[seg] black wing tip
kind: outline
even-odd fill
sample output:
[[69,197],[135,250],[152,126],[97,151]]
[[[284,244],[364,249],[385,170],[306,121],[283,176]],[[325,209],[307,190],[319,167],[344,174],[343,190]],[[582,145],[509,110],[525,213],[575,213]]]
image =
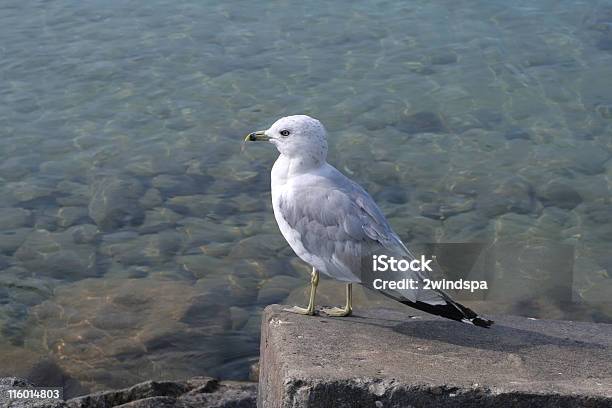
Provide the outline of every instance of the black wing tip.
[[474,325],[483,328],[490,328],[494,321],[483,318],[479,316],[472,310],[454,301],[446,296],[445,302],[447,303],[434,305],[419,301],[415,302],[405,299],[380,291],[384,295],[393,299],[405,305],[436,315],[453,320]]
[[486,328],[490,328],[490,326],[494,324],[494,321],[486,319],[484,319],[480,317],[475,317],[477,318],[469,319],[468,322],[473,324],[476,326]]
[[406,300],[400,300],[401,303],[438,316],[484,328],[490,328],[494,321],[483,318],[479,316],[472,310],[460,304],[449,299],[447,299],[447,303],[443,305],[432,305],[422,302],[413,302]]

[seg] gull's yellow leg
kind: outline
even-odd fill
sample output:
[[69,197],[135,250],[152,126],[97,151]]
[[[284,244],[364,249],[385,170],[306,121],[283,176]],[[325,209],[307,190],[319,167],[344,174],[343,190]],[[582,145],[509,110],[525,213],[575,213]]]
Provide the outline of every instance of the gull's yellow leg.
[[340,317],[350,316],[352,313],[352,284],[348,283],[346,287],[346,303],[344,308],[332,307],[334,308],[323,308],[320,310],[329,316]]
[[284,309],[286,311],[299,314],[308,315],[314,315],[315,309],[315,299],[316,291],[319,281],[319,273],[313,266],[311,274],[311,288],[308,306],[307,308],[303,308],[296,306],[290,308]]

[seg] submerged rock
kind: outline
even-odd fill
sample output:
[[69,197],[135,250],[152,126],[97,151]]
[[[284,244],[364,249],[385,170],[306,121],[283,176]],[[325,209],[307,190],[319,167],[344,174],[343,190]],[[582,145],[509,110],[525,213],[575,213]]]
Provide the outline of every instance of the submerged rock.
[[445,65],[455,63],[458,61],[458,56],[455,52],[451,51],[439,51],[429,56],[429,61],[434,65]]
[[446,127],[438,114],[431,112],[419,112],[402,116],[395,126],[398,130],[411,134],[428,132],[433,133],[441,133],[446,131]]
[[585,144],[581,145],[575,149],[571,150],[569,156],[572,161],[570,164],[570,168],[587,175],[594,175],[603,172],[605,168],[605,164],[610,157],[610,153],[605,149],[603,149],[599,146],[589,144]]
[[73,280],[97,275],[96,264],[96,249],[88,245],[76,245],[70,233],[55,233],[44,230],[33,230],[27,237],[15,253],[15,257],[31,272],[44,276]]
[[231,251],[229,256],[234,259],[243,259],[248,258],[259,259],[263,259],[277,256],[280,251],[287,247],[286,241],[278,234],[259,234],[241,240],[237,242]]
[[552,181],[543,187],[539,193],[537,194],[539,198],[545,206],[555,206],[564,209],[573,209],[582,202],[582,198],[578,192],[570,186],[564,183],[556,181]]
[[138,225],[144,220],[144,211],[139,204],[138,200],[144,194],[144,189],[142,185],[138,180],[134,179],[105,178],[94,182],[92,186],[92,196],[88,207],[90,216],[102,230],[110,230],[119,228],[125,225]]
[[154,188],[149,188],[141,198],[139,202],[144,209],[151,209],[155,207],[161,206],[163,203],[163,199],[161,195],[160,191]]
[[527,140],[531,139],[531,135],[530,135],[529,131],[526,130],[521,128],[513,128],[504,133],[504,137],[508,140]]
[[88,212],[87,208],[83,207],[61,207],[57,212],[57,217],[58,219],[57,224],[61,227],[69,227],[73,225],[77,224],[84,220],[92,221],[88,217]]
[[122,240],[118,242],[112,242],[106,243],[100,246],[99,251],[104,255],[112,257],[116,261],[124,265],[148,265],[152,266],[172,259],[177,252],[182,242],[182,236],[171,229],[157,233],[138,236],[133,239]]
[[177,196],[192,195],[202,193],[210,182],[211,178],[207,176],[191,175],[169,175],[163,174],[157,176],[152,179],[152,185],[159,190],[166,196]]
[[86,207],[90,200],[90,192],[88,186],[80,183],[64,180],[57,184],[57,189],[62,195],[56,199],[57,203],[64,206],[73,206]]
[[35,180],[30,180],[28,181],[23,181],[7,183],[6,186],[9,193],[17,202],[21,203],[21,207],[34,208],[37,203],[54,200],[52,198],[54,191],[51,187]]
[[596,107],[596,111],[600,114],[602,118],[608,119],[612,119],[612,104],[601,104],[603,105],[599,105]]
[[30,232],[32,230],[29,228],[20,228],[15,230],[9,231],[4,231],[0,232],[0,253],[7,254],[11,254],[18,249]]
[[[102,386],[111,388],[118,387],[122,384],[137,382],[139,378],[154,378],[159,372],[157,367],[161,365],[175,368],[174,372],[191,373],[206,372],[229,358],[242,346],[253,344],[236,338],[233,334],[225,335],[224,328],[231,327],[228,308],[222,304],[219,297],[202,308],[197,307],[205,298],[199,298],[203,291],[188,282],[178,282],[167,280],[106,278],[102,279],[84,279],[69,285],[58,286],[50,299],[30,309],[33,330],[25,340],[43,348],[53,357],[67,374],[81,382],[84,386],[98,389]],[[192,318],[202,328],[180,322],[191,309],[199,311]],[[232,338],[236,339],[229,348],[224,348]],[[152,366],[150,358],[154,355],[157,363]],[[255,352],[250,349],[243,353],[251,355]],[[109,359],[115,362],[109,367]]]
[[206,195],[197,195],[176,196],[171,198],[167,201],[167,206],[178,213],[185,215],[192,215],[198,217],[202,217],[208,214],[208,213],[212,207],[217,201]]
[[98,227],[92,224],[81,224],[69,228],[66,232],[72,235],[74,242],[78,244],[86,244],[93,243],[97,239],[100,234]]
[[485,195],[479,196],[478,204],[478,208],[491,218],[508,212],[513,212],[519,214],[526,214],[536,212],[539,204],[535,198],[532,185],[525,180],[519,177],[512,177],[501,182],[499,186],[491,193]]
[[32,222],[32,215],[31,211],[25,209],[19,208],[0,208],[0,231],[18,228],[26,226],[30,226]]
[[139,231],[144,234],[155,233],[174,228],[177,221],[182,218],[182,216],[167,208],[162,207],[158,207],[146,212],[144,223],[139,227]]
[[292,290],[303,285],[304,281],[294,277],[283,275],[276,275],[263,283],[258,293],[257,302],[258,304],[265,305],[281,302],[288,297]]
[[424,204],[420,206],[421,214],[426,217],[438,220],[443,220],[458,214],[471,211],[474,207],[474,199],[458,196],[454,196],[438,202]]
[[596,44],[597,48],[603,51],[612,51],[612,33],[608,32],[604,32],[599,39]]

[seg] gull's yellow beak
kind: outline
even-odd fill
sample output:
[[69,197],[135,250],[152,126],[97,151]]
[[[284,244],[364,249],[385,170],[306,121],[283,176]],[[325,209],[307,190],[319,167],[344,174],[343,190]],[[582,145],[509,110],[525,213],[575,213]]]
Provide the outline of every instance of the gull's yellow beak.
[[258,132],[253,132],[248,134],[245,138],[244,141],[267,141],[270,139],[265,133],[265,131],[256,131]]

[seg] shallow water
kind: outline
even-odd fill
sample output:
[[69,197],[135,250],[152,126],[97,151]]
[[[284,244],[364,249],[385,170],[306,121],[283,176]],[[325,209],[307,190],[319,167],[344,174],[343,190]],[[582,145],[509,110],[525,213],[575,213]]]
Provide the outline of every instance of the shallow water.
[[[209,375],[244,379],[258,354],[259,317],[263,306],[273,302],[302,302],[307,268],[296,260],[278,232],[270,205],[269,170],[276,154],[272,148],[251,145],[241,154],[241,139],[247,132],[265,128],[280,116],[303,112],[323,120],[330,133],[330,162],[369,189],[406,243],[449,242],[518,242],[527,247],[567,244],[574,248],[573,305],[549,296],[526,298],[507,296],[504,304],[490,300],[478,308],[546,318],[610,321],[612,216],[610,191],[612,174],[612,1],[448,1],[292,2],[209,2],[156,0],[147,2],[99,1],[3,2],[0,8],[0,294],[0,375],[17,374],[66,384],[69,394],[134,383],[145,379]],[[342,288],[324,281],[321,298],[333,303]],[[525,268],[523,286],[538,287],[537,268]],[[357,293],[358,304],[379,304],[383,300]]]

